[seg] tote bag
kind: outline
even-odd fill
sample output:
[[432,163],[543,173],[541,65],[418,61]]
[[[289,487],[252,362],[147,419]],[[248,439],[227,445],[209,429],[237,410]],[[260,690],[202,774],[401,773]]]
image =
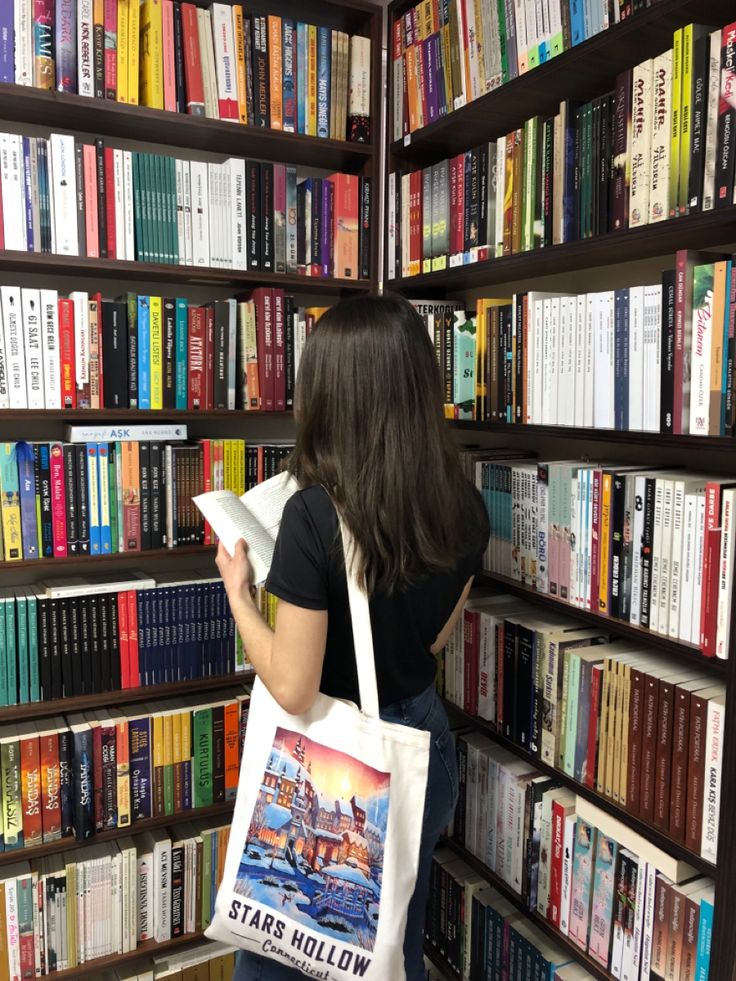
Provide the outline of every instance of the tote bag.
[[320,694],[309,711],[297,717],[284,712],[258,678],[253,686],[236,803],[223,876],[207,936],[274,959],[313,978],[340,981],[362,978],[372,981],[405,981],[403,946],[408,907],[416,882],[429,759],[430,733],[380,720],[368,597],[354,578],[354,541],[341,523],[361,706]]

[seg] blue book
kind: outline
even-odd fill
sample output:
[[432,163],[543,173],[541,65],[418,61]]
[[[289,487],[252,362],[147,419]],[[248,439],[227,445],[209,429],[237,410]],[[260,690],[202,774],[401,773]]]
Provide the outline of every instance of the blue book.
[[29,661],[27,600],[24,593],[17,592],[15,601],[16,613],[16,629],[17,643],[16,647],[17,659],[17,699],[19,704],[26,704],[30,701],[29,692]]
[[296,28],[296,96],[297,132],[304,135],[306,131],[307,96],[306,97],[308,72],[307,59],[307,27],[305,23],[298,22]]
[[284,132],[295,132],[296,122],[295,62],[295,47],[294,24],[293,20],[284,18],[282,22],[282,55],[283,61],[282,84],[282,124]]
[[29,675],[29,702],[40,702],[39,647],[38,618],[38,606],[37,595],[30,586],[27,599],[28,643]]
[[710,961],[713,923],[713,896],[711,894],[700,899],[700,915],[697,945],[697,956],[695,968],[695,981],[708,981]]
[[585,26],[584,0],[570,0],[570,16],[571,43],[574,47],[586,39]]
[[18,476],[18,486],[20,498],[21,520],[21,530],[24,559],[39,559],[38,528],[36,501],[36,487],[34,454],[32,446],[28,442],[21,441],[16,444],[15,452]]
[[14,60],[14,12],[12,3],[0,4],[0,83],[15,83]]
[[84,841],[95,835],[94,790],[94,753],[92,729],[82,715],[72,715],[67,718],[71,730],[73,745],[72,780],[73,804],[73,826],[74,836],[77,841]]
[[175,302],[176,306],[175,313],[175,409],[180,410],[186,410],[188,406],[188,376],[187,372],[188,342],[188,301],[184,298],[177,298]]
[[[99,522],[98,526],[100,554],[112,554],[112,533],[110,509],[109,462],[109,446],[107,442],[96,443],[98,494]],[[90,508],[94,505],[90,497]]]
[[34,237],[33,206],[34,194],[37,189],[33,187],[31,167],[31,146],[29,137],[22,137],[24,165],[24,198],[26,221],[27,243],[27,252],[39,251],[38,244]]
[[138,340],[138,408],[147,410],[151,408],[150,342],[150,298],[146,296],[138,296],[137,336]]
[[[726,397],[729,359],[733,360],[734,354],[733,349],[733,341],[729,342],[729,321],[733,313],[730,303],[726,301],[723,329],[722,368],[720,430],[720,435],[726,435]],[[729,298],[731,294],[731,287],[733,272],[732,260],[728,260],[726,269],[725,298]]]
[[317,50],[318,67],[317,84],[317,136],[323,138],[330,138],[330,96],[331,74],[331,32],[329,28],[323,27],[317,27]]

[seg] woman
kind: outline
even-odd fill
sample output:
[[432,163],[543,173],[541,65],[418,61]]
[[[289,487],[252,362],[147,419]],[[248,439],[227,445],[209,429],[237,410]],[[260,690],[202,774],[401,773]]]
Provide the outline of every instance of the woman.
[[[433,347],[421,318],[408,303],[398,298],[365,297],[346,300],[324,314],[303,352],[296,393],[296,445],[288,467],[301,486],[285,508],[266,588],[280,598],[275,631],[270,631],[253,602],[246,546],[241,540],[232,559],[220,546],[217,559],[240,635],[257,674],[284,710],[297,715],[310,708],[318,692],[359,702],[344,564],[335,506],[339,508],[363,555],[361,574],[369,594],[381,714],[384,719],[430,731],[432,739],[418,878],[409,909],[404,948],[407,981],[424,979],[422,936],[433,848],[454,811],[458,788],[455,755],[446,715],[434,688],[436,654],[443,648],[461,612],[489,536],[488,522],[481,498],[464,475],[443,412],[443,392]],[[237,981],[284,981],[302,976],[295,970],[241,951],[236,972]]]

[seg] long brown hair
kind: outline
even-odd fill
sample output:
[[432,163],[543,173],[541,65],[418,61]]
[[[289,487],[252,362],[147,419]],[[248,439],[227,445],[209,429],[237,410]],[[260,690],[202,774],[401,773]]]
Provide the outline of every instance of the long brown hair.
[[486,521],[480,497],[463,474],[457,451],[444,418],[442,385],[434,349],[422,319],[408,302],[395,296],[366,296],[342,301],[324,314],[307,342],[301,358],[295,396],[296,444],[288,466],[303,488],[321,483],[328,490],[359,545],[363,561],[358,573],[370,592],[377,587],[389,591],[415,581],[427,571],[453,568],[462,554],[472,522]]

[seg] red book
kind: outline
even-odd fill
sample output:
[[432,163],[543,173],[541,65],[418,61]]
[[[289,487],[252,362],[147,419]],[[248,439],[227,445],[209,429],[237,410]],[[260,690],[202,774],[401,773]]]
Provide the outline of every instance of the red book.
[[601,664],[592,666],[591,681],[590,704],[588,722],[588,743],[586,755],[586,762],[584,772],[584,784],[591,789],[595,788],[597,765],[598,734],[602,693],[602,686],[603,668]]
[[130,676],[129,649],[128,620],[128,601],[126,592],[120,591],[117,595],[118,623],[118,655],[120,663],[122,689],[127,689],[132,687]]
[[415,272],[421,271],[423,239],[422,212],[422,171],[416,171],[411,174],[410,181],[411,204],[410,209],[410,261]]
[[185,85],[186,91],[187,113],[194,115],[205,115],[203,74],[202,69],[197,18],[197,9],[194,4],[184,2],[181,6]]
[[204,372],[205,390],[205,403],[203,407],[207,409],[213,409],[214,405],[214,341],[215,323],[214,306],[209,305],[204,308],[205,324],[205,368]]
[[449,254],[452,255],[456,252],[457,230],[459,225],[460,213],[458,206],[458,170],[457,157],[452,157],[449,162],[449,166],[450,186],[449,190],[450,198],[450,227]]
[[261,410],[266,411],[273,411],[275,402],[274,353],[273,310],[274,303],[273,290],[265,287],[258,287],[252,291],[251,297],[255,303],[256,313],[259,389],[261,398]]
[[108,37],[117,39],[117,0],[105,0],[104,17],[105,46],[104,57],[105,98],[114,101],[117,97],[117,44],[108,46],[107,41]]
[[74,316],[74,305],[71,299],[59,299],[58,304],[61,362],[61,391],[63,408],[76,408],[75,341]]
[[205,321],[203,308],[190,306],[188,312],[189,327],[188,334],[188,410],[205,409]]
[[273,291],[273,322],[274,356],[273,360],[274,370],[274,411],[285,411],[286,389],[285,366],[285,295],[283,290],[276,288]]
[[715,481],[706,483],[706,501],[701,600],[700,643],[702,653],[706,656],[713,657],[716,652],[717,611],[719,582],[719,560],[721,540],[721,522],[722,492],[723,488],[735,485],[724,482]]
[[83,144],[83,164],[86,250],[88,258],[99,258],[98,190],[97,185],[97,172],[96,149],[94,145]]
[[58,733],[54,728],[50,728],[39,733],[39,751],[41,770],[42,816],[43,841],[47,843],[61,839],[61,814]]
[[554,799],[552,810],[552,822],[550,868],[550,882],[547,918],[555,927],[559,928],[560,920],[562,885],[562,873],[564,854],[565,818],[574,805],[567,805],[562,801]]
[[63,448],[61,443],[51,443],[50,448],[50,481],[52,516],[52,530],[53,554],[55,558],[67,555],[66,504],[65,478],[64,467]]
[[140,687],[137,610],[137,593],[134,589],[127,592],[128,608],[128,637],[129,675],[132,688]]
[[589,607],[593,612],[598,612],[599,604],[600,570],[600,545],[601,523],[601,496],[602,474],[601,470],[597,469],[593,472],[593,485],[591,527],[591,563],[590,570],[591,582]]
[[21,773],[21,791],[23,814],[23,825],[24,847],[31,847],[42,844],[43,839],[43,825],[42,810],[43,806],[40,750],[38,734],[34,723],[29,723],[19,728]]
[[257,483],[263,482],[264,478],[264,453],[263,446],[258,446],[257,467]]
[[109,147],[104,147],[104,165],[106,193],[105,198],[106,229],[107,237],[107,252],[108,258],[113,259],[117,258],[116,249],[116,227],[115,204],[115,182],[113,149]]
[[334,188],[334,205],[332,229],[332,235],[334,251],[334,260],[333,275],[337,278],[357,279],[359,266],[358,246],[359,204],[359,181],[357,175],[335,174],[328,178]]

